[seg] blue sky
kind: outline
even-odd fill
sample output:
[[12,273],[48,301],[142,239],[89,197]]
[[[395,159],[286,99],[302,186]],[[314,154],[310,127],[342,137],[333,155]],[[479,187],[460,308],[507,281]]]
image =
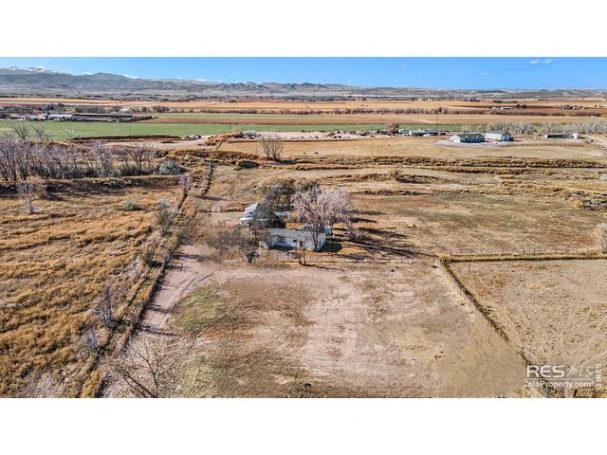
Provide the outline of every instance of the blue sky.
[[575,88],[607,88],[607,58],[524,57],[518,58],[455,57],[443,58],[272,58],[268,57],[184,58],[8,58],[0,57],[0,67],[41,67],[52,70],[76,74],[106,72],[143,78],[165,78],[194,79],[225,82],[291,82],[340,83],[364,86],[389,86],[435,88],[530,88],[534,89]]

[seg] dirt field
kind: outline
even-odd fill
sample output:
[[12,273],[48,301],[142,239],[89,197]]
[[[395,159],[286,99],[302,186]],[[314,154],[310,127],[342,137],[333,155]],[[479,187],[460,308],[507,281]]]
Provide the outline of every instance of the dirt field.
[[565,365],[579,367],[600,364],[604,367],[607,363],[607,349],[603,335],[607,329],[607,260],[555,260],[551,261],[524,261],[465,263],[454,263],[450,266],[515,345],[529,359],[537,364]]
[[[153,305],[164,305],[178,295],[185,297],[189,294],[178,284],[188,282],[193,270],[204,279],[203,286],[219,297],[212,312],[206,299],[197,300],[197,291],[191,294],[187,304],[177,304],[174,319],[169,326],[178,332],[183,330],[196,336],[196,343],[187,363],[188,381],[177,395],[274,397],[295,396],[373,397],[378,396],[521,396],[524,368],[521,358],[492,330],[487,322],[474,308],[467,307],[458,297],[443,275],[426,260],[412,260],[391,265],[362,267],[354,265],[318,267],[218,265],[205,261],[195,265],[190,249],[167,276],[167,285],[157,296]],[[217,314],[229,314],[229,320]]]

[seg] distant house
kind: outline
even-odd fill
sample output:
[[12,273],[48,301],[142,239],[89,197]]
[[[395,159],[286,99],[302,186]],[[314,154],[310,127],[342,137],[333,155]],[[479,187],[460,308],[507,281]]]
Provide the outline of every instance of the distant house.
[[492,141],[501,142],[510,141],[512,140],[512,136],[507,132],[489,131],[491,132],[488,132],[484,133],[484,137],[485,141]]
[[564,139],[569,138],[572,136],[570,134],[566,133],[547,133],[549,134],[544,134],[544,138],[549,139]]
[[450,141],[456,143],[482,143],[485,139],[483,135],[479,133],[459,133],[451,136]]
[[50,112],[47,116],[48,121],[49,120],[62,121],[67,120],[71,120],[73,116],[72,114],[56,113],[50,114]]
[[301,229],[293,229],[271,228],[268,233],[269,235],[269,241],[268,246],[271,248],[281,248],[304,249],[308,251],[316,251],[322,249],[326,242],[326,236],[323,232],[318,234],[318,248],[315,247],[312,231]]
[[435,130],[431,129],[416,129],[414,130],[409,130],[408,133],[409,136],[418,136],[416,137],[423,136],[435,136],[438,134]]

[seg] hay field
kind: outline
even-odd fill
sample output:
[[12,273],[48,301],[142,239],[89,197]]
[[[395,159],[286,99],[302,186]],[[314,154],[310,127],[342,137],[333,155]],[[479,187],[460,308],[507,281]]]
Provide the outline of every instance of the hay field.
[[[391,137],[389,138],[365,138],[349,140],[288,141],[284,143],[284,157],[291,159],[310,159],[319,160],[336,157],[347,157],[364,158],[388,156],[393,157],[421,157],[455,159],[455,158],[468,159],[516,158],[533,159],[564,159],[597,160],[607,163],[607,154],[603,148],[595,144],[578,143],[574,145],[548,141],[534,141],[530,144],[516,142],[503,147],[481,146],[443,146],[436,144],[437,137]],[[241,141],[239,142],[226,142],[220,147],[219,151],[250,153],[263,157],[263,151],[257,141]]]
[[[55,396],[77,396],[84,379],[83,370],[91,355],[83,348],[82,339],[84,328],[91,325],[98,329],[99,343],[103,344],[108,334],[96,321],[92,312],[99,297],[108,286],[127,291],[139,280],[136,260],[142,245],[150,234],[154,212],[161,197],[176,203],[179,196],[178,187],[165,179],[159,179],[157,183],[149,182],[147,186],[114,187],[88,182],[58,182],[59,189],[47,198],[34,200],[36,214],[25,215],[21,200],[7,190],[0,195],[0,282],[0,396],[14,396],[44,394]],[[115,309],[115,317],[119,320],[125,309],[126,298],[120,298]],[[140,206],[139,210],[129,211],[124,208],[125,201],[131,201]]]
[[[449,109],[473,109],[486,108],[491,105],[490,101],[470,102],[455,100],[401,100],[379,99],[320,101],[309,100],[301,101],[293,101],[277,99],[267,99],[243,98],[235,100],[221,100],[220,99],[181,101],[141,100],[125,100],[94,98],[36,97],[7,97],[0,99],[0,106],[13,104],[34,105],[43,105],[60,102],[69,106],[87,105],[112,106],[152,107],[159,105],[179,109],[212,109],[225,112],[232,112],[236,110],[258,109],[278,112],[287,109],[295,111],[303,111],[318,110],[330,112],[336,109],[351,109],[362,108],[379,109],[383,108],[392,109],[437,109],[441,107]],[[566,104],[583,106],[590,108],[607,109],[607,104],[603,98],[588,98],[586,99],[552,99],[548,100],[526,99],[517,99],[518,102],[526,104],[530,110],[534,108],[541,109],[552,108]]]

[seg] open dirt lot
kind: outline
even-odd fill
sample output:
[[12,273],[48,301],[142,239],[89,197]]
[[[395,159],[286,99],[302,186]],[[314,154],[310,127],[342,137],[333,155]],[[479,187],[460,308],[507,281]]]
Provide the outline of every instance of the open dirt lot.
[[[188,300],[176,305],[174,318],[169,325],[174,331],[186,330],[196,341],[186,364],[188,380],[177,394],[188,396],[303,397],[452,396],[519,396],[523,393],[524,366],[519,355],[499,337],[475,308],[466,306],[439,270],[429,260],[414,260],[378,266],[337,265],[329,267],[267,266],[218,265],[203,261],[200,266],[204,289],[217,295],[217,300],[198,299],[195,290]],[[178,265],[169,274],[170,283],[182,283],[189,272]],[[191,262],[185,257],[185,268],[189,269]]]

